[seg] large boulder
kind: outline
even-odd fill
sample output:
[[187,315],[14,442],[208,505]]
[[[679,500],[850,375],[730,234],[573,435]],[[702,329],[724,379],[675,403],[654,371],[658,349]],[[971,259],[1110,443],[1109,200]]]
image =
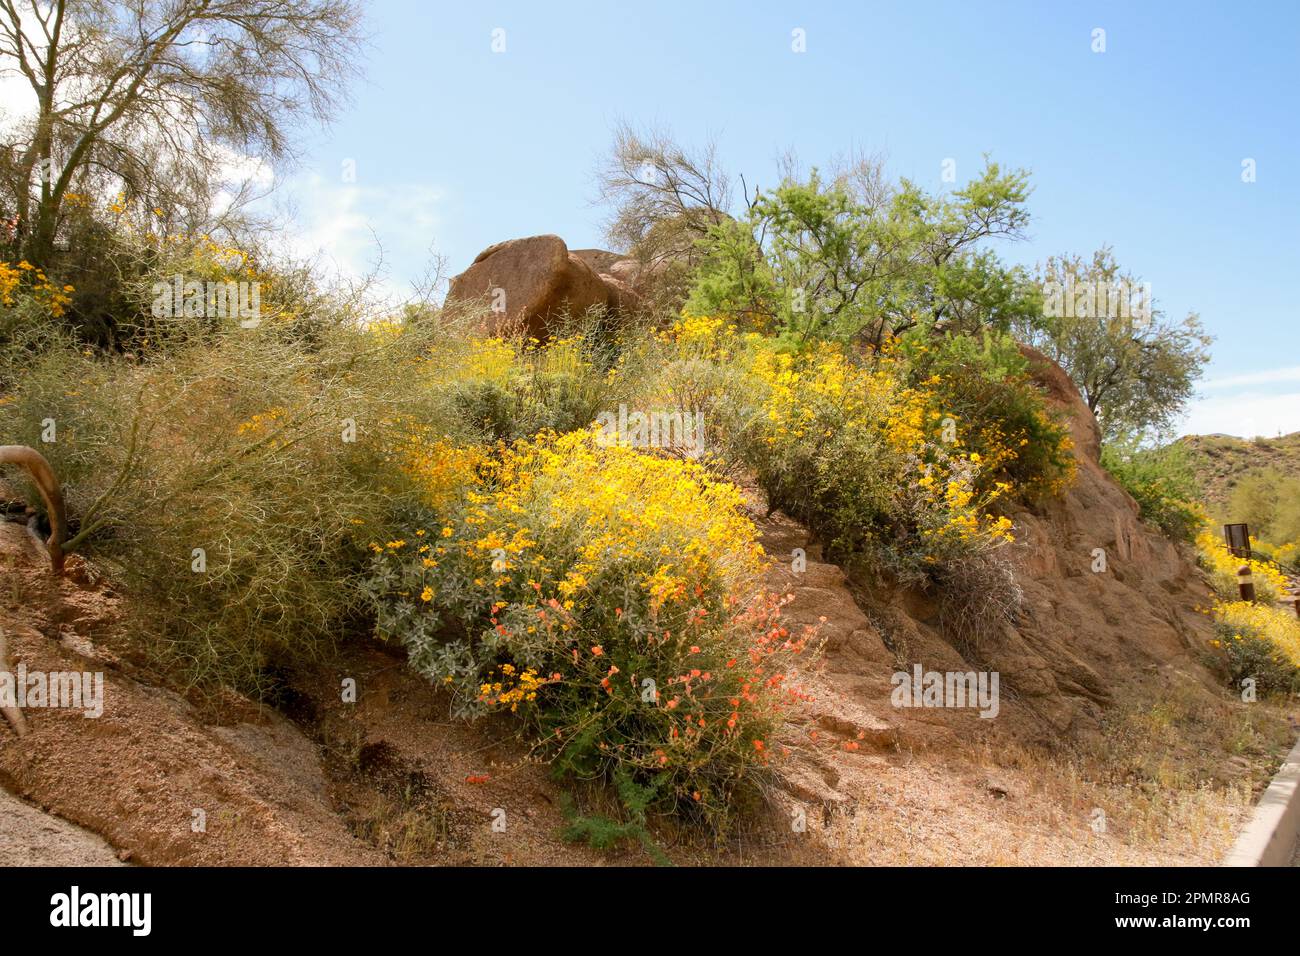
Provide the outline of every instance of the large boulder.
[[482,302],[495,309],[489,315],[490,332],[525,330],[530,336],[545,338],[553,320],[562,314],[581,315],[596,306],[609,311],[621,301],[612,289],[581,256],[570,252],[562,239],[554,234],[509,240],[490,246],[479,254],[467,270],[452,279],[447,301]]

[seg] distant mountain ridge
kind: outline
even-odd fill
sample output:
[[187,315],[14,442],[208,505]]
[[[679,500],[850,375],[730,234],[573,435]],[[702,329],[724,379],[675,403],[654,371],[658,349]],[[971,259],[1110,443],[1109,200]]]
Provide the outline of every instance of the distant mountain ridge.
[[1300,475],[1300,431],[1280,437],[1245,439],[1219,434],[1185,436],[1177,440],[1190,450],[1193,467],[1205,494],[1205,503],[1214,508],[1224,507],[1241,477],[1251,472],[1271,468],[1289,476]]

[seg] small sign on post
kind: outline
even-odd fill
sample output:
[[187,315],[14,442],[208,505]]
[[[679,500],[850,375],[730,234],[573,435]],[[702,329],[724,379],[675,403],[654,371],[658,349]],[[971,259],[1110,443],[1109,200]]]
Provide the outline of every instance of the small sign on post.
[[1224,534],[1226,545],[1234,557],[1248,560],[1252,558],[1248,525],[1244,523],[1224,524]]

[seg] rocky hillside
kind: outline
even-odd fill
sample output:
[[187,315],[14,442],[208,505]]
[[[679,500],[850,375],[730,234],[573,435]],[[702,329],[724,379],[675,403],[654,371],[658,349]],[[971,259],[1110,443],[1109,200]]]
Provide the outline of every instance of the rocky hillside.
[[[1209,604],[1209,590],[1188,554],[1138,521],[1136,505],[1099,465],[1097,425],[1060,368],[1033,354],[1038,377],[1053,404],[1070,415],[1079,477],[1063,498],[1016,512],[1014,556],[1025,605],[1016,623],[972,646],[958,646],[939,627],[936,594],[847,578],[800,525],[752,503],[771,562],[767,583],[791,595],[792,624],[819,622],[828,642],[812,701],[792,719],[763,837],[718,851],[663,830],[659,835],[677,862],[953,862],[953,838],[977,846],[962,862],[1210,862],[1221,852],[1276,750],[1290,743],[1284,724],[1234,701],[1203,663],[1212,628],[1197,608]],[[285,674],[275,710],[243,700],[194,701],[163,687],[133,655],[114,609],[122,597],[78,560],[67,577],[52,579],[25,527],[0,523],[5,590],[0,615],[16,664],[44,670],[103,670],[109,687],[102,720],[64,712],[31,710],[26,737],[0,725],[0,785],[36,805],[105,837],[122,858],[143,863],[603,863],[609,857],[562,841],[565,793],[519,744],[505,720],[469,726],[449,721],[438,693],[408,672],[396,650],[359,641],[313,671]],[[893,707],[891,676],[916,665],[939,671],[997,670],[1003,699],[997,719],[983,719],[973,710]],[[1126,781],[1143,766],[1156,766],[1190,795],[1174,793],[1158,808],[1133,806]],[[1077,763],[1109,750],[1111,762],[1086,783]],[[362,693],[355,705],[339,702],[340,677],[355,676]],[[784,827],[784,813],[822,822],[807,831]],[[1114,823],[1104,834],[1092,826],[1100,806]],[[807,551],[807,566],[796,572],[789,558],[796,547]],[[510,822],[507,840],[491,827],[502,809]],[[27,840],[31,823],[9,837]],[[623,862],[645,862],[627,850]]]
[[1247,473],[1265,469],[1274,469],[1285,475],[1300,475],[1300,431],[1277,438],[1259,438],[1248,440],[1226,435],[1195,435],[1182,437],[1178,440],[1190,450],[1195,472],[1205,493],[1205,501],[1215,509],[1226,504],[1238,480]]

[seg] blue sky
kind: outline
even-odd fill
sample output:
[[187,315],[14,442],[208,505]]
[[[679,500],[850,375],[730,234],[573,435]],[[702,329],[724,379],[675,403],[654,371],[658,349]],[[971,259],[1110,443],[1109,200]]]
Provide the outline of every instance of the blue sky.
[[[1300,274],[1300,109],[1300,4],[981,2],[789,3],[450,3],[376,0],[370,4],[371,51],[350,105],[329,130],[310,135],[280,194],[293,200],[295,243],[348,271],[364,271],[382,246],[385,277],[398,288],[420,276],[435,250],[460,272],[482,247],[502,239],[553,231],[575,248],[604,244],[592,175],[616,121],[666,125],[684,144],[716,139],[723,164],[752,184],[773,185],[778,155],[792,147],[811,166],[854,148],[884,154],[890,172],[940,191],[942,161],[953,158],[960,181],[977,171],[984,155],[1032,173],[1030,239],[998,247],[1007,259],[1031,264],[1051,255],[1112,245],[1121,263],[1150,283],[1159,307],[1174,317],[1196,309],[1216,339],[1213,364],[1184,429],[1250,434],[1300,430],[1300,351],[1289,334],[1299,323],[1293,287]],[[806,53],[791,50],[794,29],[806,31]],[[1255,161],[1256,182],[1242,182],[1244,159]],[[491,50],[494,29],[504,30],[505,52]],[[1094,52],[1093,30],[1105,30],[1105,52]],[[355,164],[355,182],[343,181],[347,161]]]

